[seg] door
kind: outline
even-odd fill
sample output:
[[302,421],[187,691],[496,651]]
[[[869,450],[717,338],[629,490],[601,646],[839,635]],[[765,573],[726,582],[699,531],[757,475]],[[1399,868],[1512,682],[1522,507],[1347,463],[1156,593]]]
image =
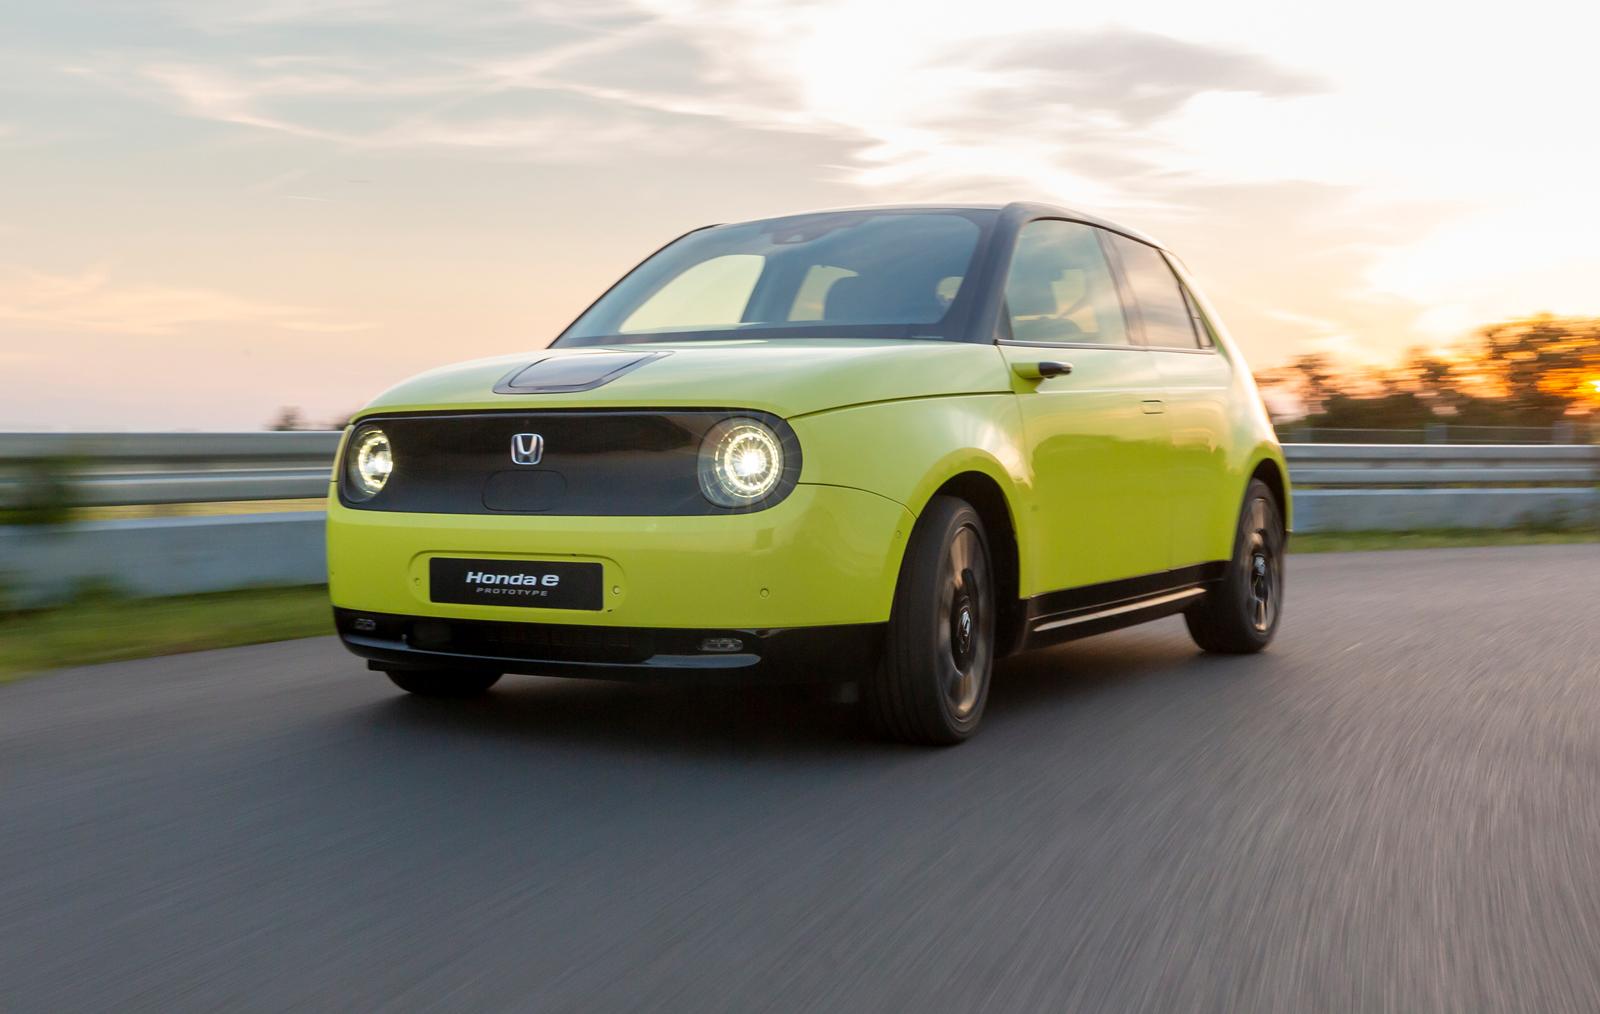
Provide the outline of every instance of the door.
[[[1162,572],[1168,568],[1166,492],[1161,469],[1169,444],[1160,398],[1160,380],[1150,355],[1134,341],[1108,261],[1092,226],[1060,220],[1036,220],[1021,229],[1007,278],[1000,350],[1012,368],[1033,479],[1032,530],[1037,534],[1024,570],[1025,596]],[[1039,363],[1070,365],[1070,373],[1030,380],[1017,374],[1036,373]]]
[[1155,365],[1163,391],[1171,443],[1167,478],[1172,567],[1181,568],[1229,558],[1242,490],[1232,489],[1227,458],[1228,408],[1232,376],[1230,363],[1218,352],[1200,313],[1160,250],[1120,235],[1108,234],[1135,304],[1142,338]]

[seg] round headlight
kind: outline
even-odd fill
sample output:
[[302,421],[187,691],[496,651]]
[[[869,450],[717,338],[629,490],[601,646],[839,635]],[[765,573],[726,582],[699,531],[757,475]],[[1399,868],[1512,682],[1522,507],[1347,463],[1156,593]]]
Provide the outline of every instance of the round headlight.
[[383,489],[393,470],[394,464],[393,452],[387,435],[378,427],[367,427],[357,432],[347,456],[348,491],[353,499],[364,500],[373,497]]
[[776,433],[762,422],[749,418],[735,418],[719,422],[705,435],[700,454],[699,479],[703,493],[712,503],[726,507],[746,506],[761,500],[773,492],[782,478],[784,466],[782,445]]

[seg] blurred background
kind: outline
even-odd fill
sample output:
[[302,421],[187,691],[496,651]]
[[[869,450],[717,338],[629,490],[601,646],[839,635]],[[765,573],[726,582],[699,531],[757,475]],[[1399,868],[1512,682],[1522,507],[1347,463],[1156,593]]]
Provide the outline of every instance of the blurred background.
[[[0,829],[0,1010],[431,1009],[1589,1010],[1600,997],[1600,797],[1593,793],[1600,711],[1600,228],[1593,8],[1542,0],[1482,10],[1359,0],[1333,8],[1250,0],[1085,5],[814,0],[63,0],[0,4]],[[668,239],[705,224],[866,203],[1058,202],[1143,229],[1180,251],[1250,359],[1291,461],[1297,522],[1285,627],[1273,650],[1255,659],[1198,658],[1176,619],[1010,662],[998,674],[983,735],[959,751],[915,754],[869,743],[835,704],[779,694],[704,694],[526,679],[483,702],[427,710],[393,696],[330,639],[320,512],[338,428],[372,396],[409,375],[452,361],[542,347],[617,277]]]
[[[394,381],[444,361],[543,346],[603,287],[666,239],[707,223],[874,202],[1047,200],[1100,213],[1157,234],[1188,258],[1259,371],[1317,354],[1341,394],[1417,393],[1421,407],[1487,424],[1538,425],[1600,405],[1594,335],[1600,255],[1587,14],[1560,3],[1520,4],[1515,16],[1441,16],[1425,5],[1355,2],[1333,16],[1244,1],[1215,7],[1133,1],[1112,13],[1009,0],[986,4],[484,0],[448,4],[373,0],[109,0],[8,6],[0,53],[0,430],[230,430],[336,422]],[[1359,415],[1315,383],[1285,383],[1280,413],[1332,411],[1338,424],[1419,426],[1417,411]],[[1486,368],[1478,331],[1498,325],[1505,359],[1536,355],[1539,383]],[[1482,399],[1536,390],[1534,405],[1484,404]]]

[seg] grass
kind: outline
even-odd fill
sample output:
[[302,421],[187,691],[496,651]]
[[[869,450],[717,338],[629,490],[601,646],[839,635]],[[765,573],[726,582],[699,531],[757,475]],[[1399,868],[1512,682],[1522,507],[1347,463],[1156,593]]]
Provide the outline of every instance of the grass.
[[1445,530],[1398,532],[1340,532],[1295,534],[1289,539],[1290,553],[1308,553],[1555,544],[1590,543],[1600,541],[1600,529],[1590,528],[1567,529]]
[[94,596],[67,606],[0,616],[0,682],[47,669],[332,634],[331,611],[325,586],[251,590],[169,598],[140,599]]

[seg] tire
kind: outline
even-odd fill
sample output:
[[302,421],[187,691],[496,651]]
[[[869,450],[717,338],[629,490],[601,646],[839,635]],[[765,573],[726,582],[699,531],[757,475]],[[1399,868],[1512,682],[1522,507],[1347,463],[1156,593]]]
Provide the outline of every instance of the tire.
[[405,670],[391,670],[386,673],[395,685],[411,694],[424,697],[460,699],[481,696],[502,677],[499,673],[470,670],[429,670],[409,669]]
[[978,513],[962,499],[941,495],[933,498],[913,529],[901,568],[880,665],[862,684],[862,703],[875,729],[886,738],[920,745],[948,745],[962,742],[976,730],[985,708],[994,657],[996,614],[993,571],[987,536]]
[[1238,654],[1258,653],[1272,641],[1281,618],[1284,588],[1284,552],[1286,537],[1281,513],[1269,488],[1259,480],[1249,482],[1237,529],[1232,559],[1228,563],[1223,579],[1184,615],[1195,644],[1207,652]]

